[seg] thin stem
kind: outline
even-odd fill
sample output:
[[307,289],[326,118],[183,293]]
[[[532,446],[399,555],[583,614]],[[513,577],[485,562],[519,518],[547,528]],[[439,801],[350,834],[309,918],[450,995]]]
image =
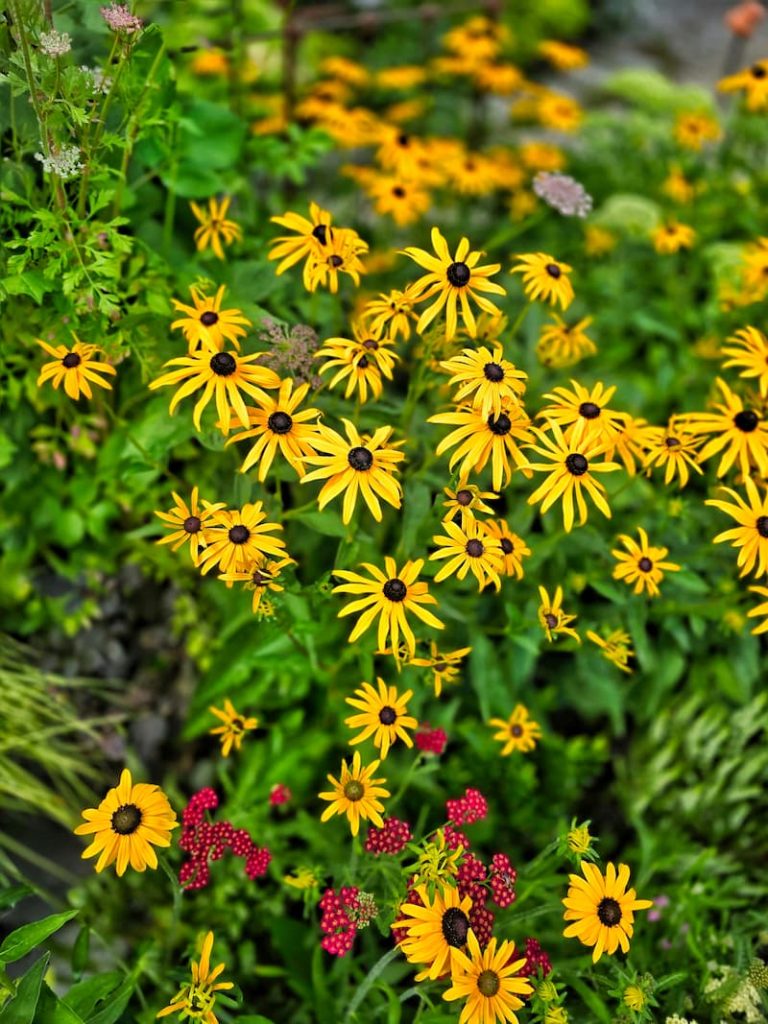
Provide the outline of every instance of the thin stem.
[[345,1023],[351,1021],[354,1013],[361,1004],[376,981],[390,963],[394,961],[401,951],[395,946],[382,956],[373,966],[358,987],[348,1007],[344,1019]]

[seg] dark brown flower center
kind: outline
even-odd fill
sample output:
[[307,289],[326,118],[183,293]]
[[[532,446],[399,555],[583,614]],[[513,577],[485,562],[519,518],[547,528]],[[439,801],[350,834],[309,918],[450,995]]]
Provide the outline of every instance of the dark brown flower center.
[[209,364],[211,369],[216,375],[223,376],[230,376],[237,370],[237,364],[235,358],[229,353],[220,352],[212,356]]
[[397,144],[402,147],[407,147],[410,143],[410,136],[406,133],[401,133],[397,138]]
[[665,443],[668,448],[674,448],[678,447],[682,444],[679,439],[670,436],[665,438]]
[[757,79],[761,79],[765,77],[768,72],[765,67],[764,67],[759,64],[752,65],[751,71],[752,77]]
[[357,369],[366,369],[370,365],[370,361],[364,353],[357,361]]
[[579,414],[583,417],[589,419],[597,418],[600,414],[601,410],[599,406],[591,401],[581,403],[579,407]]
[[565,462],[566,467],[571,474],[575,476],[579,476],[583,475],[588,471],[589,465],[588,461],[583,455],[576,453],[572,453],[567,456]]
[[510,539],[506,537],[502,537],[500,540],[500,545],[504,553],[508,555],[514,551],[514,547],[513,543]]
[[621,906],[615,898],[605,897],[598,903],[597,916],[601,923],[608,927],[612,927],[618,925],[622,917],[622,913]]
[[318,224],[313,229],[312,234],[323,246],[327,244],[327,225],[323,224]]
[[196,516],[189,516],[184,520],[183,527],[184,531],[190,534],[196,534],[201,528],[201,519]]
[[757,519],[756,528],[761,537],[768,539],[768,516],[762,515]]
[[350,449],[348,453],[348,462],[351,467],[358,471],[365,471],[370,470],[373,464],[374,460],[373,454],[366,447],[358,446]]
[[392,190],[393,195],[398,198],[404,198],[406,194],[405,190],[399,186],[395,186]]
[[142,811],[134,804],[123,804],[112,814],[111,823],[112,830],[119,835],[129,835],[135,832],[141,824],[142,818]]
[[450,907],[443,912],[442,923],[442,932],[446,942],[450,946],[458,948],[465,945],[470,925],[467,915],[459,907]]
[[500,988],[500,979],[498,974],[494,971],[490,969],[485,969],[479,975],[477,981],[477,988],[482,995],[489,998],[495,996]]
[[336,254],[332,254],[329,260],[330,265],[334,268],[337,268],[343,265],[343,258]]
[[549,276],[555,279],[560,279],[562,272],[558,264],[554,263],[549,263],[545,265],[545,270]]
[[473,499],[473,495],[472,492],[466,489],[462,489],[456,492],[456,500],[459,505],[466,507],[470,505]]
[[639,559],[638,564],[639,569],[643,572],[647,573],[651,571],[653,567],[653,563],[651,559],[646,556],[644,556]]
[[505,375],[502,366],[495,362],[489,362],[484,365],[484,374],[487,380],[497,383],[503,380]]
[[69,352],[61,360],[63,366],[67,369],[71,369],[77,367],[81,362],[81,356],[77,353],[73,352]]
[[238,545],[244,544],[250,538],[250,530],[244,525],[239,524],[232,527],[228,532],[229,541],[233,544]]
[[379,712],[379,719],[382,724],[388,726],[393,725],[397,718],[397,713],[393,707],[389,706],[383,706]]
[[518,738],[523,735],[523,728],[518,724],[516,724],[511,727],[510,732],[512,736]]
[[204,326],[208,327],[212,326],[218,322],[220,316],[214,311],[204,311],[200,317],[200,321]]
[[252,581],[255,586],[264,587],[271,581],[271,577],[269,574],[265,574],[262,570],[257,569],[252,572]]
[[548,628],[551,629],[555,629],[558,625],[558,617],[551,612],[544,615],[544,619]]
[[509,433],[511,426],[511,420],[504,412],[497,417],[490,415],[487,420],[487,424],[491,432],[498,436],[503,436]]
[[379,344],[376,340],[372,339],[367,339],[362,342],[363,347],[370,350],[378,350]]
[[280,435],[288,433],[291,429],[293,425],[292,417],[288,414],[281,411],[277,411],[269,416],[267,423],[270,430],[275,433]]
[[364,795],[365,789],[363,784],[357,780],[349,780],[344,787],[344,795],[349,801],[354,802],[359,801]]
[[465,287],[469,282],[471,275],[470,269],[465,262],[451,262],[446,271],[447,281],[453,286],[458,288]]
[[758,426],[759,418],[755,412],[751,410],[743,410],[736,414],[733,421],[737,428],[744,432],[753,432]]
[[405,583],[398,578],[393,578],[386,581],[383,586],[382,591],[385,597],[389,600],[395,602],[400,602],[404,600],[407,594],[407,587]]
[[471,539],[467,541],[465,549],[467,554],[472,558],[477,558],[482,556],[484,552],[484,546],[478,539]]

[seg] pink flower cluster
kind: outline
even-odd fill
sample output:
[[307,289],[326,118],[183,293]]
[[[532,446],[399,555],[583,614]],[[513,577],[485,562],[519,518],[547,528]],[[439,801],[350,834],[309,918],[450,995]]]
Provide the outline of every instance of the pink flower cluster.
[[193,795],[182,815],[182,830],[178,846],[189,854],[189,859],[182,864],[179,874],[180,883],[186,889],[192,891],[202,889],[211,882],[209,862],[222,859],[228,849],[233,855],[245,859],[245,874],[252,880],[265,874],[271,859],[271,854],[266,847],[259,848],[245,829],[237,829],[228,821],[211,823],[206,820],[206,812],[218,808],[218,797],[213,789],[206,787]]
[[270,789],[269,800],[270,806],[278,806],[288,803],[292,798],[292,793],[289,787],[282,783],[277,783]]
[[488,804],[478,789],[467,788],[464,797],[446,801],[446,812],[447,820],[453,825],[473,824],[484,819],[488,813]]
[[118,32],[123,31],[127,33],[132,33],[141,30],[143,26],[143,21],[138,17],[132,14],[127,4],[119,4],[113,1],[109,7],[101,7],[100,12],[104,20],[112,31]]
[[552,965],[550,959],[537,940],[529,937],[525,941],[525,947],[523,952],[515,950],[515,957],[518,958],[518,952],[526,958],[526,963],[519,973],[522,977],[529,977],[537,974],[540,967],[544,976],[548,975],[552,969]]
[[377,855],[384,853],[393,855],[399,853],[413,837],[409,824],[396,818],[392,817],[384,819],[382,827],[370,826],[364,845],[365,852]]
[[361,893],[357,887],[342,887],[338,893],[332,888],[326,890],[319,902],[319,906],[322,911],[320,927],[324,935],[321,941],[321,947],[327,952],[338,957],[343,957],[351,950],[357,931],[367,926],[378,912],[375,901],[369,893]]
[[470,924],[482,949],[486,946],[492,936],[494,920],[494,915],[487,903],[492,900],[499,908],[506,908],[516,900],[515,885],[517,874],[504,853],[494,854],[490,869],[472,852],[466,852],[459,868],[457,879],[459,894],[463,897],[469,895],[472,900],[472,907],[469,913]]
[[448,738],[446,732],[440,728],[431,729],[428,722],[420,724],[417,732],[415,736],[415,742],[418,749],[423,752],[432,753],[438,756],[444,752]]

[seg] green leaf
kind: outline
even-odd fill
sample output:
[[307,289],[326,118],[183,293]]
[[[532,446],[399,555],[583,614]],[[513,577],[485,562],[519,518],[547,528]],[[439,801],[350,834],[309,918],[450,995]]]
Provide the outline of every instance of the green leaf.
[[33,1024],[85,1024],[83,1018],[55,995],[47,984],[43,983]]
[[34,893],[34,891],[29,885],[19,885],[6,888],[0,890],[0,910],[9,909],[13,907],[24,898]]
[[29,1024],[34,1018],[39,999],[43,976],[48,966],[49,954],[45,953],[26,973],[18,982],[15,996],[5,1005],[0,1013],[0,1024]]
[[88,964],[90,943],[90,929],[86,926],[82,926],[79,931],[73,946],[71,961],[73,972],[76,977],[80,977]]
[[86,1024],[115,1024],[121,1017],[130,1000],[134,990],[134,979],[126,978],[119,987],[110,996],[107,1005],[86,1019]]
[[20,927],[9,934],[0,946],[0,962],[6,963],[12,963],[22,958],[78,914],[78,909],[53,915]]

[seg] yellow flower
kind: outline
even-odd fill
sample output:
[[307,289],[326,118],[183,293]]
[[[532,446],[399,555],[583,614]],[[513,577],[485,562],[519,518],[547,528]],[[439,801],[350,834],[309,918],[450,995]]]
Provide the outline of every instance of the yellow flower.
[[660,595],[659,585],[663,579],[665,572],[679,571],[680,565],[663,561],[668,553],[668,548],[649,546],[647,532],[638,526],[639,543],[629,536],[621,534],[619,538],[626,547],[627,551],[613,550],[612,554],[619,562],[613,571],[613,578],[634,586],[634,594],[640,594],[645,590],[652,598]]
[[721,136],[720,126],[715,118],[706,113],[682,112],[677,115],[674,128],[674,135],[677,142],[685,148],[696,151],[700,151],[705,143],[719,140]]
[[464,657],[472,651],[471,647],[464,648],[448,653],[441,653],[434,641],[430,641],[430,655],[426,658],[419,658],[411,657],[407,664],[431,669],[433,674],[434,693],[437,698],[441,695],[443,685],[449,685],[458,682],[460,664]]
[[[759,635],[768,631],[768,600],[764,600],[763,602],[756,606],[747,613],[747,618],[752,618],[760,616],[764,616],[764,621],[760,623],[751,631],[754,635]],[[749,587],[750,592],[754,593],[763,598],[768,599],[768,588],[759,586]]]
[[537,357],[543,365],[559,369],[573,365],[582,359],[597,352],[597,347],[585,332],[592,322],[592,317],[587,317],[569,326],[558,314],[551,312],[553,323],[543,325],[536,348]]
[[186,305],[175,299],[172,300],[174,309],[187,315],[174,321],[171,325],[171,330],[180,329],[187,341],[190,354],[201,348],[214,352],[221,351],[226,341],[230,341],[237,350],[240,346],[239,338],[246,335],[245,327],[251,326],[251,321],[242,315],[241,310],[235,308],[222,310],[221,306],[226,289],[226,285],[221,285],[214,297],[206,296],[193,286],[189,288],[194,306]]
[[54,357],[54,361],[46,363],[42,366],[37,381],[37,387],[50,380],[56,390],[63,381],[65,393],[74,400],[78,399],[82,393],[86,398],[92,398],[91,382],[104,389],[111,390],[112,386],[102,375],[107,374],[116,375],[116,370],[112,365],[92,359],[94,355],[103,355],[102,350],[95,345],[81,343],[73,332],[74,344],[69,347],[62,345],[52,346],[38,338],[37,343],[50,355]]
[[536,112],[539,121],[544,127],[565,132],[573,132],[577,130],[583,118],[582,108],[577,101],[566,95],[548,91],[538,100]]
[[653,230],[652,237],[655,250],[661,254],[668,254],[677,252],[681,249],[690,248],[693,244],[696,233],[692,227],[676,221],[671,221]]
[[217,992],[231,990],[235,985],[231,982],[217,981],[226,966],[222,963],[210,970],[210,960],[214,939],[214,933],[209,930],[204,939],[199,962],[191,961],[191,982],[183,986],[168,1006],[155,1015],[159,1018],[178,1013],[181,1019],[190,1018],[201,1021],[205,1024],[218,1024],[218,1019],[214,1012]]
[[210,523],[215,512],[226,507],[224,503],[212,504],[204,501],[205,508],[200,508],[198,501],[199,497],[199,490],[196,486],[192,491],[189,504],[183,501],[176,492],[172,492],[176,507],[166,512],[155,511],[155,515],[165,522],[165,528],[175,531],[159,539],[155,543],[160,545],[171,544],[173,552],[177,550],[188,541],[191,557],[196,566],[200,547],[206,543],[206,528]]
[[501,751],[501,756],[507,756],[513,751],[519,751],[525,753],[533,750],[541,736],[541,730],[539,724],[530,718],[527,708],[521,704],[517,704],[508,719],[492,718],[488,725],[499,730],[492,738],[505,744]]
[[[280,261],[275,272],[278,276],[301,260],[318,253],[322,254],[330,242],[332,216],[328,211],[324,210],[312,201],[309,208],[310,220],[290,210],[281,216],[272,217],[271,221],[294,232],[295,234],[277,237],[267,257],[271,260]],[[308,287],[307,269],[305,265],[304,284]]]
[[215,512],[206,535],[206,547],[200,556],[198,564],[203,575],[218,565],[224,574],[248,569],[268,555],[283,556],[285,543],[281,538],[268,536],[272,532],[283,529],[280,524],[265,522],[266,517],[261,500],[254,503],[247,503],[239,510],[220,510]]
[[219,579],[230,585],[236,582],[244,583],[244,589],[253,591],[252,608],[253,614],[259,614],[260,608],[270,603],[265,595],[267,590],[274,592],[281,592],[285,589],[279,582],[281,570],[290,564],[296,564],[292,558],[285,558],[278,561],[269,561],[260,556],[256,561],[239,569],[235,568],[219,575]]
[[462,529],[466,529],[469,523],[474,522],[476,513],[493,514],[494,510],[483,501],[483,499],[497,500],[499,496],[493,492],[481,492],[477,486],[470,484],[464,479],[460,479],[456,489],[444,488],[444,493],[450,500],[443,502],[443,507],[449,510],[443,515],[443,523],[456,521],[457,513]]
[[351,729],[363,729],[360,733],[350,740],[351,746],[360,743],[373,736],[373,745],[379,749],[382,761],[386,758],[390,748],[399,737],[409,748],[413,746],[413,742],[407,730],[417,728],[418,720],[407,714],[407,705],[414,691],[408,690],[399,695],[396,687],[389,686],[379,677],[377,679],[378,691],[369,683],[363,682],[361,688],[355,691],[356,697],[346,698],[346,702],[361,712],[345,719],[345,724]]
[[589,822],[582,825],[573,827],[567,832],[567,844],[570,851],[580,856],[584,856],[591,852],[593,840],[588,828]]
[[258,464],[258,481],[264,481],[272,464],[275,454],[279,451],[299,476],[303,474],[303,458],[316,452],[314,442],[317,431],[316,422],[320,409],[312,408],[297,411],[309,389],[309,383],[299,385],[292,394],[294,382],[291,377],[281,381],[278,395],[274,398],[264,393],[256,397],[258,408],[248,407],[248,418],[245,423],[240,422],[239,426],[248,428],[229,439],[227,445],[255,437],[256,442],[249,451],[240,470],[243,474]]
[[463,478],[472,472],[480,473],[490,460],[492,467],[492,484],[494,491],[499,491],[511,478],[510,456],[516,466],[526,472],[529,468],[528,460],[517,443],[533,440],[529,418],[518,403],[512,403],[502,410],[498,416],[491,415],[484,417],[479,410],[469,407],[464,407],[452,412],[438,414],[429,418],[428,422],[453,425],[457,427],[439,443],[435,455],[440,456],[450,448],[457,446],[449,462],[450,469],[461,459],[459,471]]
[[485,521],[484,525],[488,533],[493,537],[497,539],[502,551],[504,572],[508,576],[514,576],[518,579],[522,579],[524,575],[522,564],[522,559],[530,555],[531,551],[523,539],[511,531],[507,523],[503,519]]
[[424,83],[427,76],[426,70],[418,65],[403,65],[380,69],[375,74],[376,84],[379,88],[389,90],[408,90]]
[[304,890],[316,887],[320,883],[315,873],[311,868],[301,867],[294,871],[292,875],[284,875],[282,881],[290,887],[300,890]]
[[656,428],[649,426],[645,419],[633,417],[626,413],[617,413],[615,423],[617,430],[610,438],[606,435],[606,447],[604,453],[605,460],[611,461],[618,455],[630,477],[636,474],[636,460],[644,460],[646,449],[649,445],[649,438],[655,436]]
[[401,335],[404,340],[410,339],[411,329],[411,321],[417,319],[417,315],[412,308],[412,296],[410,291],[394,290],[387,294],[380,293],[379,297],[368,302],[363,309],[361,317],[365,320],[370,320],[370,333],[375,338],[380,338],[386,328],[388,337],[394,341]]
[[530,995],[533,990],[530,980],[518,973],[525,964],[525,957],[517,958],[513,941],[505,940],[497,947],[497,939],[492,937],[483,951],[471,930],[468,935],[468,954],[457,948],[451,948],[451,987],[443,994],[443,998],[450,1001],[461,999],[467,1000],[459,1020],[463,1024],[474,1022],[478,1024],[519,1024],[515,1011],[524,1005],[523,997]]
[[743,378],[757,378],[761,397],[765,398],[768,394],[768,340],[762,332],[751,326],[736,331],[734,335],[727,339],[727,343],[722,350],[722,354],[732,357],[723,363],[723,368],[738,367],[743,369],[739,376]]
[[678,475],[681,489],[689,482],[689,467],[695,470],[700,476],[703,472],[698,463],[697,449],[702,441],[678,429],[672,420],[668,428],[647,428],[645,436],[645,446],[648,451],[642,467],[649,471],[654,466],[666,465],[664,481],[667,486]]
[[461,897],[457,889],[449,885],[438,885],[432,898],[426,885],[419,885],[415,889],[423,905],[404,903],[400,908],[399,919],[392,925],[392,929],[406,929],[406,937],[401,941],[400,946],[408,961],[413,964],[424,965],[424,969],[416,975],[416,980],[437,979],[449,969],[451,949],[464,948],[471,932],[468,914],[473,903],[469,895]]
[[634,985],[630,985],[625,990],[623,996],[623,1002],[630,1010],[639,1012],[643,1009],[646,1003],[646,996],[642,989],[638,986]]
[[617,242],[616,236],[608,230],[595,225],[585,225],[585,241],[584,245],[586,254],[592,256],[598,256],[603,255],[611,251],[616,246]]
[[743,399],[732,392],[726,383],[718,377],[716,383],[722,395],[723,403],[712,403],[717,411],[712,413],[693,412],[679,415],[676,419],[680,421],[696,436],[714,434],[697,455],[700,463],[725,449],[718,466],[717,476],[722,477],[737,462],[743,477],[751,476],[753,464],[762,476],[768,476],[768,428],[755,409],[745,407]]
[[176,816],[162,790],[156,784],[133,784],[130,771],[124,768],[117,787],[111,788],[96,809],[86,809],[81,813],[86,822],[73,829],[76,835],[94,835],[93,841],[82,854],[82,858],[99,857],[94,869],[99,873],[115,861],[118,876],[122,876],[129,865],[138,872],[144,872],[147,867],[157,869],[158,861],[153,846],[169,847],[171,830],[178,827]]
[[564,929],[564,937],[577,937],[582,944],[593,947],[592,961],[597,962],[604,952],[612,956],[619,946],[624,953],[628,953],[633,930],[634,911],[652,906],[652,901],[637,899],[634,888],[626,889],[630,874],[629,868],[623,864],[619,865],[618,874],[613,863],[607,863],[605,876],[593,863],[582,861],[581,868],[584,877],[573,874],[569,875],[570,883],[566,898],[562,901],[566,908],[564,915],[565,922],[573,922]]
[[749,111],[760,111],[768,109],[768,59],[763,59],[733,75],[725,77],[718,82],[718,90],[725,92],[742,91],[746,99],[746,106]]
[[469,399],[473,408],[478,409],[483,417],[499,417],[503,405],[516,402],[525,391],[526,374],[504,358],[502,346],[498,343],[492,350],[484,346],[477,349],[463,349],[461,354],[440,363],[441,368],[452,375],[449,384],[460,385],[454,396],[454,403],[459,404]]
[[530,141],[522,144],[519,149],[520,156],[524,164],[532,171],[555,171],[562,170],[566,162],[565,154],[557,145],[540,141]]
[[747,502],[734,490],[724,487],[720,489],[732,497],[735,503],[714,499],[707,500],[706,504],[717,508],[731,516],[738,525],[717,535],[714,539],[714,543],[731,541],[733,547],[740,549],[737,561],[741,578],[751,572],[758,576],[765,576],[768,572],[768,492],[760,493],[756,483],[747,475],[744,479],[747,495]]
[[420,315],[416,330],[422,334],[444,307],[446,312],[446,340],[450,341],[457,332],[457,304],[461,304],[461,312],[465,328],[473,338],[476,333],[476,321],[469,303],[470,298],[484,311],[493,314],[500,312],[496,306],[481,293],[506,294],[504,288],[488,279],[502,268],[500,264],[477,265],[483,253],[479,251],[470,251],[470,244],[467,238],[462,238],[456,251],[455,258],[451,256],[445,239],[437,228],[433,228],[431,234],[432,244],[436,257],[421,249],[409,247],[402,251],[428,272],[416,281],[409,289],[413,302],[421,302],[437,296],[434,302]]
[[429,192],[409,178],[392,175],[376,174],[364,185],[364,189],[373,201],[376,211],[383,215],[391,215],[397,225],[403,227],[417,222],[431,207],[431,197]]
[[211,77],[224,76],[229,73],[230,65],[227,55],[221,50],[213,48],[207,48],[198,50],[191,62],[191,66],[193,73],[199,76]]
[[562,609],[563,592],[562,587],[558,585],[551,600],[546,589],[542,585],[538,588],[541,602],[538,612],[539,622],[547,637],[551,643],[555,636],[562,634],[571,636],[580,644],[581,640],[577,632],[570,627],[570,623],[576,620],[577,616],[565,613]]
[[436,583],[455,573],[459,580],[463,580],[470,570],[478,582],[478,591],[493,583],[497,591],[501,588],[499,573],[503,572],[504,560],[500,544],[485,528],[481,521],[473,520],[461,527],[452,522],[443,522],[447,536],[437,535],[431,539],[440,548],[429,556],[430,561],[445,559],[450,560],[438,570],[434,578]]
[[362,767],[360,754],[357,750],[353,755],[351,771],[345,760],[342,760],[340,777],[338,780],[330,774],[326,776],[334,789],[319,794],[320,799],[330,802],[330,806],[325,809],[321,816],[321,822],[325,822],[335,815],[347,815],[353,837],[358,834],[361,820],[369,820],[378,827],[382,827],[383,823],[381,813],[385,809],[379,798],[389,797],[390,793],[381,786],[387,780],[372,778],[374,772],[379,768],[380,760],[374,760],[366,767]]
[[563,1006],[555,1006],[547,1009],[544,1019],[544,1024],[568,1024],[569,1020],[569,1015]]
[[623,672],[631,674],[632,670],[628,665],[628,657],[634,657],[635,652],[631,647],[631,636],[620,628],[610,632],[605,638],[592,631],[587,631],[587,638],[599,647],[603,656]]
[[427,583],[417,581],[425,560],[407,561],[398,572],[395,559],[387,556],[385,560],[386,573],[371,563],[362,563],[371,579],[357,573],[339,569],[334,570],[334,575],[345,582],[334,588],[333,593],[349,593],[359,596],[339,612],[339,617],[362,612],[349,637],[349,642],[353,643],[378,619],[378,649],[384,649],[390,636],[393,651],[397,651],[401,633],[412,658],[415,652],[415,637],[408,622],[407,613],[411,612],[423,622],[433,628],[442,629],[445,625],[422,605],[438,603],[429,593]]
[[227,246],[242,238],[242,231],[236,223],[225,218],[231,201],[228,196],[219,203],[216,199],[209,199],[208,210],[203,210],[196,202],[190,202],[190,206],[194,215],[201,226],[196,229],[194,235],[197,251],[203,251],[210,246],[218,258],[223,260],[225,256],[222,246],[222,239]]
[[589,57],[586,51],[578,47],[556,40],[541,40],[537,46],[537,51],[558,70],[563,71],[574,70],[586,66],[589,62]]
[[743,292],[733,297],[736,304],[745,304],[758,301],[764,298],[768,289],[768,237],[760,237],[756,241],[745,246],[742,254]]
[[360,258],[368,249],[368,244],[352,229],[337,228],[328,230],[328,240],[326,245],[311,252],[307,259],[304,275],[305,288],[313,293],[319,285],[328,287],[333,294],[337,293],[339,285],[339,274],[344,273],[351,277],[357,287],[360,283],[360,275],[365,273],[365,267]]
[[572,391],[565,387],[558,387],[543,396],[555,404],[544,407],[537,416],[566,429],[564,437],[569,445],[593,445],[601,441],[606,447],[614,440],[621,426],[620,413],[607,407],[616,390],[615,385],[607,388],[600,381],[590,390],[572,379],[571,383]]
[[442,42],[445,48],[478,64],[490,61],[498,55],[503,44],[509,40],[509,29],[499,21],[483,15],[473,15],[460,25],[453,28],[443,35]]
[[414,884],[426,884],[431,890],[435,883],[455,884],[450,881],[458,874],[459,865],[464,853],[464,848],[460,845],[453,849],[446,846],[445,835],[443,829],[437,829],[434,842],[425,842],[420,852],[416,863],[413,868],[409,869]]
[[237,752],[241,749],[242,741],[247,731],[255,730],[259,724],[259,719],[254,717],[246,717],[237,712],[230,700],[226,697],[223,710],[210,706],[208,710],[224,724],[209,730],[209,734],[218,735],[222,748],[222,755],[227,758],[233,746]]
[[690,203],[696,195],[696,188],[685,176],[679,166],[671,166],[667,177],[662,185],[662,191],[674,201],[682,205]]
[[360,404],[367,402],[369,389],[372,397],[376,401],[381,395],[383,386],[381,365],[356,341],[351,339],[334,338],[326,341],[321,349],[315,353],[315,358],[323,358],[327,360],[320,368],[320,375],[339,368],[328,384],[331,389],[346,379],[345,398],[350,398],[357,389]]
[[546,253],[519,254],[517,258],[520,262],[511,268],[511,273],[522,273],[525,295],[532,301],[541,298],[552,305],[559,303],[563,310],[567,309],[574,297],[573,286],[568,276],[572,270],[571,266],[560,262]]

